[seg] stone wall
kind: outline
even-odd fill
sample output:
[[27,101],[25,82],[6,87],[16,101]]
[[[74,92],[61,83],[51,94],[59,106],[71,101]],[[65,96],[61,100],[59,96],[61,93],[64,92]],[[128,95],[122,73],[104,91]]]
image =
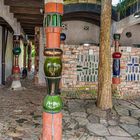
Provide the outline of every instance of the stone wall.
[[[63,88],[68,90],[70,88],[81,88],[79,89],[87,88],[87,89],[91,88],[97,90],[97,75],[96,71],[98,71],[98,66],[96,66],[98,62],[99,61],[97,57],[98,57],[99,47],[97,46],[88,46],[90,47],[75,45],[63,45],[61,46],[64,52],[63,57],[63,69],[62,82],[62,86]],[[121,84],[117,86],[113,85],[116,87],[113,92],[121,96],[135,96],[139,96],[140,95],[140,48],[136,48],[127,46],[119,47],[122,54],[121,63]],[[131,64],[134,66],[129,66],[131,62],[130,62],[133,57],[138,59],[136,63],[138,64]],[[78,69],[84,69],[83,71],[79,71],[81,72],[81,77],[83,77],[83,79],[79,79],[79,73]],[[84,62],[79,62],[79,56],[84,56],[83,61]],[[112,54],[115,48],[111,48]],[[132,78],[127,79],[130,74]],[[133,78],[137,76],[138,74],[139,78]],[[131,69],[131,71],[130,72],[130,67],[135,67]],[[86,56],[90,56],[88,61],[88,57],[84,57]],[[93,59],[91,61],[91,59],[93,55]],[[87,66],[88,68],[90,70],[87,70]],[[91,65],[94,63],[92,67]],[[93,68],[93,72],[92,74],[92,70]],[[91,68],[91,73],[90,71]],[[87,76],[84,75],[89,75]]]

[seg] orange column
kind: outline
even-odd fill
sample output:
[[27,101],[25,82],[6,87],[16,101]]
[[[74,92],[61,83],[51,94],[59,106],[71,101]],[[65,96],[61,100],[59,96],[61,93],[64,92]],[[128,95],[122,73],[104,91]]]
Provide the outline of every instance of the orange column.
[[[54,0],[45,0],[45,21],[46,29],[45,27],[46,37],[46,47],[44,53],[45,57],[46,55],[46,60],[44,65],[44,69],[46,77],[46,80],[50,90],[48,90],[48,94],[45,98],[43,104],[43,110],[44,108],[43,117],[43,130],[41,138],[41,140],[62,140],[62,115],[61,111],[62,107],[62,101],[58,93],[59,86],[61,75],[62,64],[60,63],[62,63],[61,59],[62,51],[60,48],[60,34],[62,29],[61,25],[63,12],[63,0],[59,0],[58,3]],[[59,70],[58,72],[55,68],[56,66]],[[53,62],[55,61],[56,63]],[[57,67],[56,65],[57,62]]]

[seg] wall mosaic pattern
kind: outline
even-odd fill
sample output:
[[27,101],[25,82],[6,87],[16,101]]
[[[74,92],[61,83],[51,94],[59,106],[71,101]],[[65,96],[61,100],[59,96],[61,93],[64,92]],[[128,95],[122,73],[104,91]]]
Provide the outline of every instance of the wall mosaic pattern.
[[91,55],[89,54],[81,54],[77,55],[77,81],[82,82],[94,82],[98,81],[98,69],[99,55],[96,53]]
[[128,64],[127,62],[126,73],[126,81],[140,81],[140,57],[138,56],[131,56],[127,58]]

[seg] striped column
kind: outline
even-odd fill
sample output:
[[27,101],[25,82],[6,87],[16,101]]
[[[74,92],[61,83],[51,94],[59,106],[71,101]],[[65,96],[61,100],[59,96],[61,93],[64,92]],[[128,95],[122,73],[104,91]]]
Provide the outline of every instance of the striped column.
[[19,56],[21,52],[20,43],[20,35],[14,35],[13,38],[13,51],[12,49],[14,57],[14,61],[13,65],[12,72],[14,76],[14,78],[12,82],[11,89],[15,90],[21,88],[20,75],[19,61],[17,60],[19,60]]
[[47,91],[47,95],[44,100],[43,105],[43,111],[44,109],[43,116],[43,128],[42,139],[40,140],[62,140],[62,115],[61,111],[63,106],[62,100],[59,94],[60,94],[59,86],[61,78],[62,66],[62,55],[63,51],[60,48],[60,34],[62,29],[61,25],[62,25],[63,5],[63,1],[61,0],[45,0],[45,17],[44,22],[45,20],[46,43],[46,47],[44,51],[44,56],[45,54],[46,58],[44,65],[44,72],[46,77]]
[[112,84],[120,84],[120,63],[121,53],[119,51],[119,46],[120,34],[114,34],[114,41],[115,51],[112,56],[113,58],[113,73]]

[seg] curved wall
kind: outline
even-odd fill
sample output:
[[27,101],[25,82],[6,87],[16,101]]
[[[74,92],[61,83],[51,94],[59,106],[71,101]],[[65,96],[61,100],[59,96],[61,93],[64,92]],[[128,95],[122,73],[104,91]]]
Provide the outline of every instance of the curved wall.
[[100,30],[99,26],[86,22],[82,21],[67,21],[63,22],[63,31],[61,31],[65,33],[67,38],[66,39],[65,43],[71,45],[77,45],[88,42],[98,44],[99,42],[99,34]]
[[[127,28],[123,30],[122,35],[121,33],[121,38],[120,42],[122,46],[132,46],[134,44],[140,44],[140,24],[136,24],[138,25],[134,25]],[[132,33],[132,37],[128,38],[126,35],[127,32],[131,32]]]

